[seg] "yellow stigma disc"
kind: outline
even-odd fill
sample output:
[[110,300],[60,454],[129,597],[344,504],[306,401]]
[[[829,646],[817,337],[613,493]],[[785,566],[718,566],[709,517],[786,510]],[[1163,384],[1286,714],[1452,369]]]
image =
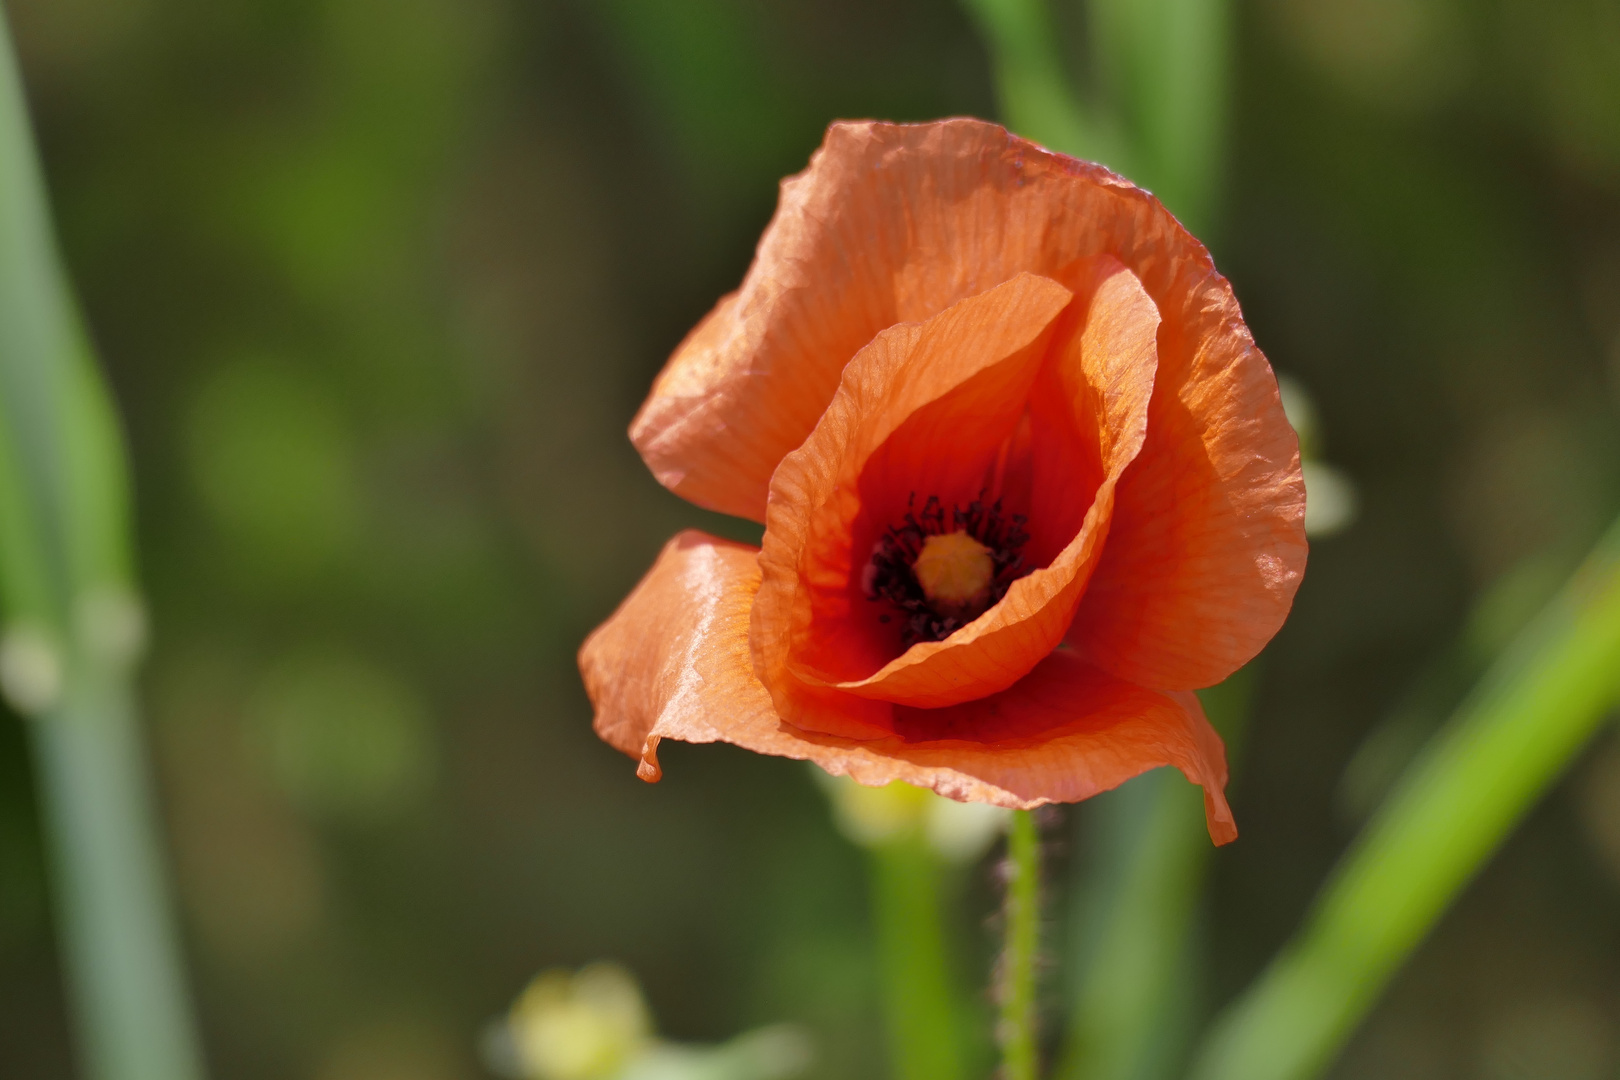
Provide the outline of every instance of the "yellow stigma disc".
[[912,567],[918,582],[928,599],[933,603],[954,608],[973,608],[983,604],[988,597],[994,573],[994,566],[990,549],[966,532],[960,530],[952,533],[928,536]]

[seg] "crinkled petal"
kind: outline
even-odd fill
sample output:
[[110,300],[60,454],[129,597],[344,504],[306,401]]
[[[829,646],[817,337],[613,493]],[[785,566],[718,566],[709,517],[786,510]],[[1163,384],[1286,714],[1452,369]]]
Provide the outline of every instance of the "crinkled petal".
[[[983,793],[970,786],[976,800],[1027,808],[1042,802],[1072,802],[1088,798],[1154,768],[1171,765],[1204,789],[1207,824],[1213,841],[1224,845],[1237,837],[1236,825],[1224,795],[1227,771],[1223,744],[1192,693],[1152,691],[1120,680],[1092,666],[1068,650],[1058,650],[1041,662],[1030,674],[1001,693],[942,709],[897,709],[898,746],[872,747],[916,766],[948,768],[992,789]],[[884,783],[880,769],[864,775],[852,767],[849,774],[866,783]],[[957,791],[936,779],[929,787],[960,799]]]
[[[851,607],[870,606],[853,588],[871,545],[855,535],[872,469],[893,475],[909,490],[951,498],[977,491],[985,462],[1016,428],[1045,355],[1049,328],[1072,299],[1070,291],[1052,280],[1026,274],[955,305],[924,323],[887,329],[848,366],[839,392],[808,440],[784,460],[773,481],[761,562],[764,578],[752,625],[757,668],[785,718],[812,727],[831,717],[835,734],[862,736],[880,733],[888,717],[886,702],[864,703],[836,695],[836,709],[810,708],[800,699],[825,696],[824,688],[841,680],[820,675],[807,651],[819,638],[823,653],[836,649],[838,663],[864,666],[858,677],[866,677],[888,660],[883,643],[859,632],[870,621],[852,618]],[[1024,673],[1061,638],[1066,619],[1034,657],[991,655],[984,666],[1003,688]],[[1036,596],[1025,603],[1033,613],[1046,598]],[[1021,670],[995,671],[996,664],[1021,664]]]
[[754,673],[747,633],[749,614],[759,582],[758,548],[686,529],[667,542],[652,568],[613,614],[587,638],[579,653],[580,672],[595,710],[594,728],[599,736],[615,748],[642,759],[638,774],[649,781],[659,779],[655,750],[661,737],[700,743],[723,740],[725,724],[774,722],[775,712]]
[[1177,277],[1198,277],[1200,284],[1169,289],[1171,297],[1183,297],[1180,310],[1168,310],[1161,299],[1158,383],[1149,411],[1147,441],[1117,489],[1112,535],[1072,626],[1069,641],[1089,660],[1129,681],[1162,689],[1189,689],[1217,684],[1257,654],[1284,623],[1303,574],[1307,551],[1303,525],[1305,500],[1297,438],[1283,413],[1275,376],[1250,336],[1227,283],[1190,264]]
[[1126,251],[1203,252],[1152,197],[1098,166],[1055,155],[982,120],[954,119],[919,125],[835,122],[805,172],[783,181],[779,206],[739,292],[725,298],[675,351],[631,427],[631,437],[659,481],[698,505],[763,521],[770,478],[780,460],[804,440],[834,395],[844,365],[881,331],[897,323],[922,321],[1025,270],[1057,278],[1077,260],[1110,251],[1141,273]]
[[[1040,386],[1032,400],[1038,428],[1046,434],[1036,444],[1078,442],[1104,473],[1078,531],[1051,563],[1014,582],[1001,602],[942,641],[918,643],[865,679],[837,682],[837,688],[857,695],[915,707],[938,708],[1001,691],[1026,674],[1064,638],[1109,533],[1115,486],[1143,444],[1156,364],[1157,309],[1130,271],[1109,256],[1096,260],[1088,305],[1077,331],[1060,337],[1048,368],[1049,384]],[[1031,517],[1037,521],[1060,512],[1059,477],[1036,485]],[[950,440],[940,440],[936,453],[951,454]]]
[[744,283],[677,349],[631,429],[633,439],[659,480],[695,503],[763,521],[770,478],[778,463],[809,434],[835,393],[844,364],[880,331],[896,323],[921,321],[1024,270],[1071,284],[1070,269],[1101,253],[1114,256],[1134,273],[1160,309],[1159,368],[1146,445],[1119,485],[1111,538],[1069,636],[1076,649],[1123,677],[1167,689],[1214,684],[1255,654],[1283,622],[1304,570],[1303,489],[1294,434],[1285,422],[1270,369],[1244,327],[1236,301],[1201,245],[1150,195],[1100,167],[1050,153],[990,123],[959,118],[927,124],[836,123],[805,172],[784,182],[781,201]]
[[596,713],[595,728],[608,743],[641,760],[637,774],[651,781],[661,777],[656,755],[659,741],[729,742],[757,752],[814,761],[828,771],[874,785],[902,780],[957,799],[1023,808],[1087,798],[1153,768],[1172,765],[1203,787],[1211,836],[1220,844],[1237,835],[1223,794],[1226,772],[1223,747],[1191,694],[1162,694],[1121,682],[1061,649],[1008,690],[977,701],[938,710],[899,709],[897,732],[867,742],[803,730],[781,720],[749,664],[749,610],[761,579],[756,549],[689,530],[672,539],[648,574],[610,619],[594,632],[581,650],[580,665]]

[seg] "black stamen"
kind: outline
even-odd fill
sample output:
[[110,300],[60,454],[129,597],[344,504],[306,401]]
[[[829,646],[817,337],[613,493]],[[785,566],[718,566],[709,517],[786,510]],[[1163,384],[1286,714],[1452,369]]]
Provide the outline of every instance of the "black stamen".
[[[869,601],[886,601],[904,617],[901,636],[905,648],[920,641],[940,641],[1002,599],[1012,582],[1032,571],[1017,552],[1029,539],[1024,515],[1003,515],[1000,499],[987,505],[982,494],[965,508],[954,508],[951,513],[952,525],[947,529],[945,511],[937,496],[929,496],[920,511],[914,511],[916,495],[914,491],[908,500],[908,510],[899,524],[890,526],[878,540],[863,574],[862,585]],[[994,571],[985,603],[973,610],[943,610],[928,600],[912,568],[928,537],[963,530],[990,550]],[[888,623],[889,615],[879,615],[879,622]]]

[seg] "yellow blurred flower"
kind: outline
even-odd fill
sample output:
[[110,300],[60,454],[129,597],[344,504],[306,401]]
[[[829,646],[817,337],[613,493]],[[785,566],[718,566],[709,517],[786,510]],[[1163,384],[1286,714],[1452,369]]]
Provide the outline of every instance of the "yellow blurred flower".
[[644,1054],[652,1040],[652,1023],[636,980],[622,968],[609,962],[585,966],[576,973],[554,968],[538,975],[515,1002],[509,1015],[509,1028],[518,1059],[530,1080],[607,1080],[620,1074],[627,1064]]

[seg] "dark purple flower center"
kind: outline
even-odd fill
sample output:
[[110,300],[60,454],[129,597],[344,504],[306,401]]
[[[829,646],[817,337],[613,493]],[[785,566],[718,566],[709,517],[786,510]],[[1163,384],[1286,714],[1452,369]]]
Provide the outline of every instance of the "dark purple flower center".
[[[1004,515],[1000,499],[987,504],[983,496],[947,514],[938,496],[930,496],[918,512],[912,493],[904,519],[889,527],[876,541],[860,582],[869,601],[886,603],[894,612],[878,615],[885,624],[897,616],[902,619],[901,638],[905,648],[922,641],[941,641],[999,601],[1013,582],[1033,570],[1017,552],[1029,539],[1024,515]],[[928,548],[930,556],[944,545],[930,538],[956,539],[952,534],[968,537],[975,543],[959,543],[949,557],[968,559],[988,557],[982,587],[971,590],[971,596],[950,588],[942,588],[937,574],[918,574],[918,562]],[[978,568],[952,567],[970,575]],[[960,573],[948,579],[954,584]],[[934,587],[925,589],[925,579]]]

